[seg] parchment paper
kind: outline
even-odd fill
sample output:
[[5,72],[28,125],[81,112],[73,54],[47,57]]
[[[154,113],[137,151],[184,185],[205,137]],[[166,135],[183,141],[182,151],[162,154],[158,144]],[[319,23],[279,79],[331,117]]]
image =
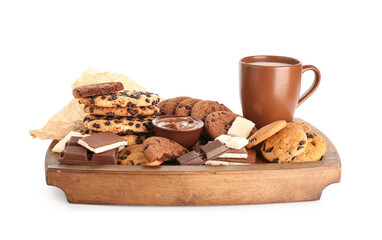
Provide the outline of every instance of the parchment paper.
[[[79,104],[78,99],[73,98],[62,110],[57,113],[50,119],[42,129],[32,130],[31,129],[30,134],[33,138],[48,139],[55,139],[60,140],[66,136],[69,132],[74,131],[82,133],[86,130],[84,125],[83,120],[86,115],[83,110],[83,105]],[[118,74],[109,72],[105,72],[101,73],[90,66],[72,85],[72,89],[84,85],[96,83],[109,82],[114,82],[118,81],[123,83],[125,90],[130,90],[147,91],[143,87],[134,82],[133,80],[126,76],[122,74]]]

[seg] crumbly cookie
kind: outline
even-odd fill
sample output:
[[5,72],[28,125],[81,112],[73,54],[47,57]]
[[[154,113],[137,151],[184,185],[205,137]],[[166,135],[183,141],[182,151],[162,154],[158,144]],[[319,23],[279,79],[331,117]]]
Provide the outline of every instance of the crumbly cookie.
[[287,126],[287,122],[284,120],[280,120],[269,124],[263,127],[258,130],[248,138],[249,140],[249,142],[246,147],[249,148],[253,147],[270,137],[272,136]]
[[224,105],[217,102],[216,101],[204,100],[205,101],[200,101],[194,105],[191,111],[191,117],[193,117],[201,120],[204,121],[207,116],[211,113],[213,112],[220,111],[232,112],[229,108]]
[[150,163],[143,154],[144,148],[143,144],[138,144],[140,145],[131,145],[126,147],[119,153],[118,158],[118,164],[121,165],[133,165],[152,166],[158,166],[164,162],[157,161]]
[[188,150],[179,144],[169,139],[161,137],[151,137],[147,139],[143,142],[144,148],[144,154],[146,158],[147,158],[149,162],[160,161],[165,162],[163,161],[168,161],[175,160],[180,156],[188,152]]
[[313,132],[312,131],[311,137],[307,137],[308,141],[306,150],[301,154],[297,156],[296,157],[292,162],[303,162],[318,161],[322,158],[326,151],[326,143],[324,138],[317,134]]
[[91,106],[85,105],[84,108],[85,113],[87,113],[95,115],[105,115],[111,117],[117,116],[138,117],[148,116],[153,115],[157,115],[159,112],[159,108],[155,106],[144,106],[133,108],[127,108],[107,107],[103,107]]
[[162,115],[174,115],[178,104],[181,102],[186,99],[188,99],[191,97],[180,96],[182,97],[177,97],[164,100],[161,104],[158,104],[158,106]]
[[[129,146],[132,145],[141,144],[151,135],[143,134],[139,134],[123,135],[116,133],[120,136],[126,140],[127,140]],[[91,135],[94,134],[99,133],[99,131],[90,130],[90,129],[86,132]]]
[[144,106],[157,105],[160,100],[159,96],[156,94],[147,92],[139,91],[133,91],[126,90],[118,92],[83,98],[78,101],[81,103],[87,105],[102,107],[113,107],[124,108],[128,107],[131,108],[135,108],[140,106]]
[[264,141],[263,146],[262,144],[261,150],[263,157],[267,160],[274,163],[284,163],[293,161],[297,156],[301,154],[306,150],[307,144],[307,138],[305,133],[302,129],[298,128],[284,128],[276,134]]
[[231,112],[223,111],[216,111],[218,112],[213,112],[208,115],[205,119],[205,124],[204,126],[207,133],[213,140],[221,135],[226,135],[233,122],[236,118],[240,116],[240,115]]
[[105,82],[107,83],[103,83],[84,85],[73,89],[73,96],[76,98],[80,98],[105,94],[108,94],[120,91],[124,89],[123,83],[119,82]]
[[153,118],[152,116],[142,118],[134,117],[111,117],[95,115],[89,115],[84,118],[84,125],[89,129],[103,132],[107,131],[123,135],[130,135],[136,133],[149,133],[153,131],[153,126],[152,122]]
[[177,106],[175,111],[175,115],[180,116],[190,116],[191,114],[192,107],[197,103],[201,101],[201,99],[189,98],[186,99],[180,102]]
[[141,161],[142,162],[148,161],[147,160],[143,153],[143,144],[139,144],[137,145],[129,145],[119,152],[118,157],[118,164],[123,165],[140,165]]

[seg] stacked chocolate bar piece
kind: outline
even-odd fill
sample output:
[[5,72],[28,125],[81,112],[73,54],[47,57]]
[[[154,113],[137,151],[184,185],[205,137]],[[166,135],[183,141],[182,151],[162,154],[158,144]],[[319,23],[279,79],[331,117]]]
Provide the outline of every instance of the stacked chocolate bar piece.
[[123,84],[119,82],[113,82],[109,83],[104,83],[87,85],[79,87],[73,90],[74,97],[78,98],[80,103],[84,105],[84,110],[87,115],[84,120],[84,124],[88,130],[89,135],[101,132],[111,132],[117,134],[127,140],[129,145],[142,144],[145,139],[153,134],[153,126],[152,121],[155,116],[159,114],[159,109],[157,106],[160,100],[157,94],[147,92],[124,90]]
[[112,164],[114,165],[118,163],[118,153],[119,149],[127,145],[127,141],[121,137],[113,133],[107,132],[103,132],[91,136],[83,137],[72,136],[65,144],[65,149],[60,152],[59,163],[68,164],[94,165],[101,164]]

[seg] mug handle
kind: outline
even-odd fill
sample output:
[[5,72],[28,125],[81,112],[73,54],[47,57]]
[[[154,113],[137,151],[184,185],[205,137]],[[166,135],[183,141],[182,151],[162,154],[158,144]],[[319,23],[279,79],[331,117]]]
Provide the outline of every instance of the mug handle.
[[306,71],[310,70],[314,71],[315,75],[315,78],[313,83],[309,89],[302,95],[300,97],[298,101],[297,107],[298,107],[308,98],[315,92],[319,85],[320,84],[321,76],[320,72],[315,66],[311,65],[306,65],[302,66],[302,73],[306,72]]

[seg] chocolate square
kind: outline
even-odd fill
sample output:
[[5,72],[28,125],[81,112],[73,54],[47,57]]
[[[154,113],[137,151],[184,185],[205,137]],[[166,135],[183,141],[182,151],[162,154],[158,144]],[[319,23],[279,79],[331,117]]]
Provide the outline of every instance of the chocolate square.
[[219,156],[228,150],[228,147],[218,140],[214,140],[214,141],[209,142],[205,145],[200,148],[201,151],[204,155],[207,160],[215,158]]
[[191,151],[177,158],[177,162],[182,165],[202,165],[205,161],[200,154],[194,151]]

